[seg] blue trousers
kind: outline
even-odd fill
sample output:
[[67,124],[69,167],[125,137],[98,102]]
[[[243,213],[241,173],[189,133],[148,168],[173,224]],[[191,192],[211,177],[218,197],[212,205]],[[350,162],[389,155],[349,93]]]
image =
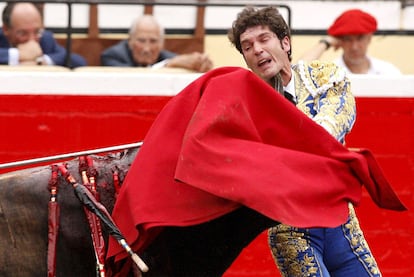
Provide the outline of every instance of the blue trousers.
[[269,229],[268,234],[269,245],[276,264],[284,277],[362,277],[382,276],[380,271],[364,237],[354,210],[350,205],[350,215],[346,223],[335,228],[314,228],[308,229],[296,228],[282,224],[276,226]]

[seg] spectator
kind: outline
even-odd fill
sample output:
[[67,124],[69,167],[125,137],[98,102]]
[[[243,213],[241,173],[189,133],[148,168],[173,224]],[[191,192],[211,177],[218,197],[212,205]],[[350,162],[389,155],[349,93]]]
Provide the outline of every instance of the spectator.
[[339,58],[335,60],[336,64],[345,68],[347,72],[355,74],[383,74],[398,75],[402,73],[397,67],[390,63],[382,60],[371,57],[367,55],[368,49],[374,33],[377,29],[377,20],[370,14],[358,9],[352,9],[346,11],[339,16],[329,28],[327,32],[329,36],[320,40],[317,44],[303,55],[300,59],[307,61],[319,59],[325,51],[332,47],[336,50],[343,48],[343,53]]
[[129,38],[120,42],[104,51],[101,56],[101,63],[103,66],[140,67],[147,67],[156,68],[169,67],[182,68],[198,72],[205,72],[211,69],[213,64],[207,55],[198,52],[194,52],[190,54],[186,54],[178,55],[164,49],[164,30],[152,15],[143,15],[134,21],[129,32]]
[[[3,25],[0,34],[0,64],[13,65],[53,65],[66,66],[66,59],[67,53],[65,49],[57,43],[53,36],[53,33],[44,29],[42,14],[38,6],[30,2],[17,2],[15,3],[8,3],[4,9],[2,15],[2,21]],[[77,54],[71,54],[70,65],[72,68],[86,65],[85,59]]]

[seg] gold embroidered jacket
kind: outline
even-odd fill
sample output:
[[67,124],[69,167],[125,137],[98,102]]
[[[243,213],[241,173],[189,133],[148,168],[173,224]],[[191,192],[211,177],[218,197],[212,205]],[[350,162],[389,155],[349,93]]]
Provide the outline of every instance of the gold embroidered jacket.
[[352,95],[350,82],[344,70],[333,63],[326,63],[318,61],[307,63],[301,61],[292,67],[295,77],[295,89],[297,100],[297,107],[316,122],[319,124],[339,141],[344,143],[345,136],[351,129],[355,121],[356,115],[356,108],[354,96]]

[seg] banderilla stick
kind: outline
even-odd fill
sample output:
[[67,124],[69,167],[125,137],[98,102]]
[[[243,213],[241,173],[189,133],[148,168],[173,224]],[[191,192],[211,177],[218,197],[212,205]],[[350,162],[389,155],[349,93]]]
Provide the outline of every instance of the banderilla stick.
[[74,158],[80,156],[96,154],[100,153],[118,151],[132,148],[141,147],[143,143],[141,141],[136,143],[127,144],[121,145],[108,147],[89,150],[82,151],[63,154],[38,158],[24,160],[6,163],[0,164],[0,170],[10,168],[23,166],[46,162],[52,162],[69,158]]

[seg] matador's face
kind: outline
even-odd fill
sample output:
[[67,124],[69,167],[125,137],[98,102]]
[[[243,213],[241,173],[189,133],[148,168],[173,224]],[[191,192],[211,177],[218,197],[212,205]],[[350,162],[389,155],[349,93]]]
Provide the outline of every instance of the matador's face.
[[245,32],[240,35],[241,46],[244,59],[248,67],[261,78],[267,82],[270,83],[274,76],[285,68],[290,66],[290,62],[288,58],[288,53],[290,50],[290,41],[288,36],[281,40],[270,30],[268,26],[258,26],[247,28]]

